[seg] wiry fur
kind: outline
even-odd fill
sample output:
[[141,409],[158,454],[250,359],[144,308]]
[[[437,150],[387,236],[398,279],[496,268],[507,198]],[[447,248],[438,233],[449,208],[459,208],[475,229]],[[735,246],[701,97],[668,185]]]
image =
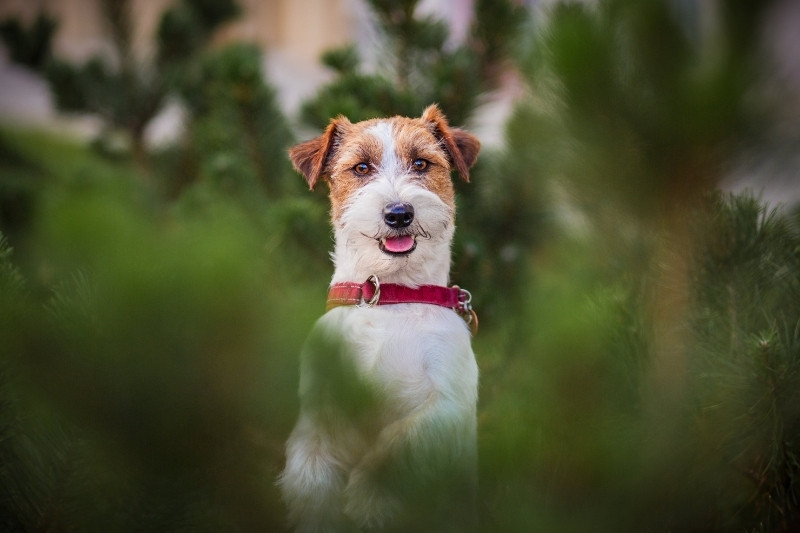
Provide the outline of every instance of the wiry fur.
[[[350,531],[357,527],[403,529],[410,515],[421,517],[433,529],[460,528],[458,518],[471,504],[449,496],[468,494],[474,481],[476,434],[477,369],[466,324],[453,310],[428,304],[401,304],[368,308],[363,306],[335,307],[318,321],[301,356],[301,415],[287,443],[287,463],[279,481],[288,506],[290,522],[301,532]],[[455,206],[450,171],[454,167],[465,181],[480,147],[478,140],[467,132],[450,127],[437,106],[429,106],[418,119],[399,117],[352,123],[342,116],[333,120],[323,135],[294,147],[289,153],[296,168],[303,174],[312,189],[322,179],[330,186],[335,245],[332,255],[335,267],[332,282],[362,282],[374,274],[383,283],[447,285],[448,281]],[[409,228],[392,229],[383,221],[383,207],[398,201],[413,206],[415,217]],[[417,247],[406,255],[391,255],[380,249],[381,239],[399,235],[414,235]],[[423,172],[413,169],[413,160],[422,158],[429,164]],[[360,163],[369,164],[370,172],[362,176],[353,170]],[[433,526],[437,513],[442,526]]]

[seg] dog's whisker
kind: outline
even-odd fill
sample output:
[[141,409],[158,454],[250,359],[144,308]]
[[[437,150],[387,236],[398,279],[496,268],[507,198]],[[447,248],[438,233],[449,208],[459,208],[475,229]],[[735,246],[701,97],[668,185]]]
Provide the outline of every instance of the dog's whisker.
[[417,235],[425,239],[429,240],[433,237],[432,236],[426,229],[421,226],[419,226],[419,228],[417,232]]

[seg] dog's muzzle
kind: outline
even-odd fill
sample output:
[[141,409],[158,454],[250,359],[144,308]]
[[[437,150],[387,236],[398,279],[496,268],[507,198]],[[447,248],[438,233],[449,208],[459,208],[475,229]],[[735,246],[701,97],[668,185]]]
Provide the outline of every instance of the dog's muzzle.
[[393,230],[399,230],[400,234],[388,236],[379,239],[379,248],[385,253],[392,255],[406,255],[414,251],[416,247],[416,239],[414,235],[409,233],[402,233],[402,231],[410,226],[414,219],[414,209],[412,204],[397,202],[385,205],[383,212],[384,223]]

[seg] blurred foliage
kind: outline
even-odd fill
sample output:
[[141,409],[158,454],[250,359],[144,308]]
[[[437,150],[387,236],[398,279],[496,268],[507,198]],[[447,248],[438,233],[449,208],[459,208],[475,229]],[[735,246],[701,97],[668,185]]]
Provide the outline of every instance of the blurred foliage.
[[[744,150],[756,157],[780,140],[773,106],[759,90],[769,63],[756,51],[767,2],[719,1],[715,29],[709,33],[667,0],[607,0],[590,7],[567,2],[530,21],[510,2],[476,2],[476,22],[466,43],[450,47],[443,24],[416,15],[416,1],[370,3],[389,50],[382,71],[367,74],[353,48],[331,51],[324,62],[340,74],[305,107],[306,119],[319,127],[339,111],[356,120],[377,114],[417,114],[430,101],[439,100],[455,125],[467,121],[481,91],[494,87],[511,51],[526,88],[507,123],[504,148],[483,153],[469,184],[458,186],[459,215],[453,277],[474,295],[482,329],[473,341],[482,372],[480,410],[480,498],[476,507],[483,531],[713,531],[788,532],[800,529],[800,217],[768,209],[753,195],[730,196],[715,190]],[[171,93],[182,99],[191,118],[184,145],[153,155],[151,172],[161,185],[149,187],[129,159],[107,159],[82,145],[37,132],[0,129],[0,529],[11,531],[285,531],[284,513],[273,481],[283,465],[283,445],[296,416],[297,355],[314,319],[323,313],[331,244],[325,205],[292,173],[283,154],[292,136],[261,71],[258,51],[243,44],[212,51],[203,46],[218,21],[234,13],[216,2],[179,2],[162,20],[158,60]],[[330,381],[324,391],[358,414],[372,392],[349,383],[353,373],[321,358]],[[430,506],[441,500],[434,485],[416,496]],[[93,75],[110,80],[119,74],[98,63]]]
[[13,19],[4,20],[0,25],[0,37],[6,46],[11,60],[15,62],[35,69],[40,68],[50,59],[52,40],[57,28],[57,21],[45,14],[39,13],[30,27],[25,27],[19,20]]
[[[285,151],[294,139],[283,113],[278,108],[274,90],[265,81],[262,70],[262,53],[256,46],[239,43],[213,48],[210,43],[217,29],[241,13],[235,1],[182,0],[171,5],[162,15],[154,35],[155,49],[153,58],[137,57],[132,46],[133,25],[130,0],[101,3],[114,47],[114,57],[94,56],[81,66],[52,57],[49,48],[55,23],[50,24],[48,34],[37,28],[45,24],[38,20],[27,32],[18,20],[8,20],[5,41],[13,50],[17,40],[42,50],[47,59],[34,63],[17,60],[42,71],[48,80],[59,108],[64,111],[93,113],[105,120],[105,127],[94,143],[98,151],[112,159],[130,159],[139,167],[138,178],[147,185],[156,202],[175,200],[188,191],[196,203],[220,193],[247,204],[257,211],[264,199],[276,200],[302,189],[285,155]],[[168,104],[179,105],[183,111],[182,125],[187,137],[179,145],[155,150],[146,145],[145,132],[151,122]],[[4,197],[18,195],[25,186],[11,187]],[[301,201],[304,210],[320,210],[320,206]]]
[[465,285],[487,287],[480,299],[489,303],[492,314],[496,306],[512,306],[518,291],[508,280],[522,279],[525,251],[541,244],[551,229],[566,224],[579,231],[586,224],[603,228],[603,252],[618,257],[621,270],[646,267],[648,260],[648,238],[642,235],[663,230],[687,233],[682,213],[716,188],[744,148],[760,142],[757,132],[766,130],[777,115],[765,111],[763,100],[755,97],[765,77],[765,63],[754,47],[740,45],[753,39],[770,2],[720,2],[713,31],[691,32],[696,20],[683,15],[670,0],[608,0],[591,7],[577,2],[559,3],[533,21],[532,30],[518,42],[518,66],[529,92],[516,106],[507,124],[504,150],[481,155],[472,183],[458,188],[460,213],[454,272]]
[[308,124],[320,129],[324,128],[332,117],[343,114],[353,122],[375,117],[396,115],[417,116],[426,105],[437,102],[453,124],[463,124],[469,119],[482,94],[498,87],[501,61],[507,59],[509,50],[525,16],[524,9],[511,0],[476,0],[475,15],[470,32],[464,43],[449,43],[449,30],[443,21],[418,13],[418,0],[389,1],[383,0],[368,0],[367,4],[379,33],[380,64],[373,68],[365,68],[354,46],[349,46],[325,52],[322,62],[335,71],[338,77],[321,88],[316,96],[304,103],[301,116]]
[[704,438],[721,455],[715,459],[727,467],[728,490],[739,489],[741,501],[729,511],[736,517],[721,521],[725,527],[739,527],[743,518],[758,523],[763,531],[791,531],[800,527],[800,229],[798,221],[766,209],[753,197],[719,199],[705,222],[709,227],[703,255],[697,258],[690,325],[695,342],[690,353],[691,370],[696,382],[696,401],[701,410],[700,423]]
[[241,44],[229,46],[218,52],[210,54],[203,61],[197,79],[183,91],[184,99],[188,104],[194,120],[189,142],[197,168],[197,180],[213,183],[213,186],[244,198],[261,195],[274,200],[290,192],[300,192],[302,181],[295,178],[286,154],[286,148],[293,136],[277,104],[274,89],[264,84],[261,66],[261,51],[254,46]]
[[[484,331],[475,339],[482,364],[481,465],[482,527],[487,531],[525,531],[529,524],[557,531],[795,531],[800,523],[797,449],[800,436],[800,343],[800,299],[800,227],[795,219],[766,209],[755,197],[714,194],[700,207],[683,212],[691,221],[692,243],[674,242],[672,233],[653,239],[646,269],[607,253],[596,228],[589,239],[563,233],[548,241],[530,261],[518,288],[522,303],[519,312],[500,326]],[[682,285],[674,261],[685,267],[689,283]]]
[[1,396],[0,503],[3,530],[183,530],[200,531],[282,529],[283,518],[273,481],[282,465],[282,445],[295,417],[297,371],[295,358],[310,324],[324,306],[307,306],[318,284],[309,281],[327,273],[296,251],[285,256],[306,265],[304,274],[275,259],[277,251],[285,246],[286,232],[266,231],[289,207],[283,206],[257,220],[241,204],[218,194],[196,209],[178,203],[166,208],[153,204],[135,179],[82,149],[72,148],[75,164],[48,168],[46,186],[37,197],[37,217],[23,257],[14,258],[5,239],[0,252],[0,334],[2,338]]
[[[718,35],[709,32],[693,41],[685,20],[678,18],[670,2],[648,0],[634,4],[625,0],[604,1],[595,11],[573,4],[560,5],[523,64],[528,78],[534,82],[533,88],[556,109],[539,107],[534,114],[548,131],[559,127],[564,134],[542,139],[552,141],[540,149],[558,150],[559,158],[550,158],[582,188],[578,194],[591,203],[598,192],[617,194],[616,203],[640,218],[664,214],[662,209],[715,187],[722,171],[721,163],[760,122],[747,99],[758,81],[758,58],[750,47],[742,49],[740,43],[750,41],[769,2],[749,3],[748,25],[738,24],[730,12],[742,10],[739,2],[720,2]],[[569,157],[573,165],[564,164],[559,159]],[[610,153],[618,154],[616,160],[607,158]]]
[[157,29],[155,58],[151,60],[137,56],[133,47],[132,3],[128,0],[103,0],[99,5],[104,15],[113,49],[113,54],[97,54],[81,65],[55,57],[50,49],[57,24],[45,15],[40,15],[27,31],[17,19],[6,20],[0,33],[14,60],[42,72],[49,84],[58,108],[64,111],[96,114],[104,121],[105,128],[96,141],[101,149],[114,151],[113,141],[117,132],[124,132],[133,158],[142,167],[141,177],[151,181],[149,152],[145,144],[145,131],[150,122],[163,108],[169,95],[180,87],[205,52],[215,29],[239,14],[237,4],[232,0],[213,2],[205,0],[180,0],[165,12]]
[[460,196],[461,234],[467,254],[455,259],[460,281],[480,271],[483,286],[497,298],[497,323],[483,347],[482,487],[487,531],[519,531],[532,522],[557,531],[792,531],[798,528],[797,397],[799,308],[797,294],[798,227],[787,215],[770,213],[752,196],[721,198],[713,192],[746,147],[758,158],[759,130],[772,130],[778,115],[759,111],[771,107],[755,95],[767,76],[754,39],[770,3],[719,2],[715,32],[692,34],[691,25],[670,2],[610,0],[591,7],[574,3],[557,4],[521,47],[520,69],[532,92],[517,105],[508,125],[505,151],[486,160],[473,175],[477,194]]

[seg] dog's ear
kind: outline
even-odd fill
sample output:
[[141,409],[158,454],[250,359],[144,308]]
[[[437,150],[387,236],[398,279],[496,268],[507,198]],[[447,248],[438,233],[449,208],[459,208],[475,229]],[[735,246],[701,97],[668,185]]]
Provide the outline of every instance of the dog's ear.
[[447,119],[436,104],[432,104],[424,110],[421,118],[433,133],[444,145],[454,165],[464,181],[469,182],[469,168],[476,162],[481,145],[477,137],[459,128],[451,128],[448,124]]
[[303,174],[312,191],[319,180],[323,175],[325,170],[325,164],[336,143],[337,137],[343,128],[350,124],[349,120],[343,116],[339,116],[331,121],[322,135],[294,146],[289,151],[289,156],[296,170]]

